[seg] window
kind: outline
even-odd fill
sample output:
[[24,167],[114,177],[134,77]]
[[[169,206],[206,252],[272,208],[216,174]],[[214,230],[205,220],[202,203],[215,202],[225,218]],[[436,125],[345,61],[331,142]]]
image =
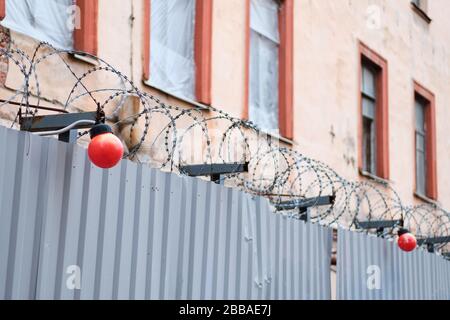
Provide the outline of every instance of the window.
[[279,48],[280,42],[278,16],[279,7],[277,2],[273,0],[251,0],[250,31],[250,86],[249,119],[259,126],[262,130],[269,131],[274,130],[279,128],[279,112],[278,89],[279,73],[278,75],[279,57]]
[[248,54],[248,105],[245,116],[263,130],[268,131],[279,130],[282,137],[293,138],[293,114],[292,110],[293,96],[293,0],[280,1],[270,0],[249,0],[249,20],[248,39],[249,43]]
[[195,88],[194,34],[195,24],[195,0],[151,0],[151,23],[150,32],[152,51],[150,57],[150,68],[153,72],[150,78],[150,84],[158,88],[163,89],[180,96],[194,100]]
[[[34,38],[40,41],[48,42],[57,48],[68,50],[73,49],[87,52],[94,55],[97,55],[97,24],[98,4],[98,0],[49,0],[45,1],[31,0],[0,0],[0,14],[3,19],[1,24],[5,27]],[[76,3],[76,7],[72,6]]]
[[376,106],[377,100],[376,93],[376,71],[373,66],[366,63],[362,68],[362,104],[363,126],[363,170],[369,173],[376,175],[376,130],[375,126],[376,116]]
[[36,39],[47,42],[58,48],[65,49],[73,49],[73,38],[68,21],[71,21],[71,12],[69,7],[72,6],[72,0],[59,0],[47,1],[25,0],[6,0],[6,16],[2,23],[3,26]]
[[416,118],[415,133],[415,140],[416,162],[416,190],[418,194],[426,196],[426,134],[425,111],[426,107],[426,103],[421,97],[417,96],[415,103],[415,114]]
[[361,43],[360,48],[361,59],[360,108],[361,119],[360,122],[360,145],[361,151],[359,155],[359,166],[361,171],[384,179],[389,179],[389,151],[388,128],[388,110],[387,87],[387,62],[380,56]]
[[436,140],[434,95],[419,84],[415,83],[415,172],[416,189],[415,191],[417,195],[429,198],[435,200],[437,199],[437,186],[436,163]]
[[197,101],[207,104],[211,103],[210,93],[211,49],[212,0],[147,0],[145,3],[146,7],[145,26],[146,33],[144,59],[144,77],[150,85],[179,97]]

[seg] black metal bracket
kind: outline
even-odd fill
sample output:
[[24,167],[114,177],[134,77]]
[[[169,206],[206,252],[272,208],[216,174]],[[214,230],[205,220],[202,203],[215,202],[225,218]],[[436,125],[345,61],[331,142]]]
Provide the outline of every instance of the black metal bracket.
[[437,244],[441,244],[450,243],[450,236],[442,236],[444,237],[439,237],[425,238],[417,239],[417,242],[418,246],[426,245],[427,247],[428,252],[432,253],[433,252],[435,251],[435,247],[433,247]]
[[376,229],[378,235],[382,235],[383,234],[385,229],[388,228],[402,227],[404,223],[403,220],[384,220],[362,221],[358,221],[355,217],[354,222],[356,228],[361,229],[369,230],[372,229]]
[[281,211],[297,209],[306,209],[310,207],[322,206],[334,204],[335,198],[335,196],[320,196],[322,197],[318,197],[310,198],[300,199],[284,202],[280,202],[275,204],[277,211]]
[[181,166],[179,169],[181,173],[193,177],[206,176],[210,176],[212,181],[219,184],[221,175],[248,172],[249,163],[248,162],[244,163],[229,163],[211,164],[193,165],[189,165]]
[[300,220],[307,221],[308,219],[308,209],[314,207],[330,205],[333,205],[335,201],[335,196],[334,195],[330,196],[324,196],[311,198],[299,199],[290,201],[275,203],[274,205],[277,211],[285,211],[298,209],[300,214]]
[[[20,116],[20,131],[37,132],[49,132],[63,129],[73,124],[73,123],[85,120],[98,123],[105,121],[101,111],[93,112],[73,113],[50,115],[24,117]],[[59,134],[59,140],[66,142],[75,142],[77,137],[77,129],[87,129],[93,127],[93,124],[85,123],[81,123],[74,127],[69,131]]]
[[393,228],[397,226],[403,226],[403,221],[401,220],[385,220],[365,221],[359,221],[355,218],[355,224],[358,228],[363,229],[379,229],[384,228],[382,229],[389,228]]

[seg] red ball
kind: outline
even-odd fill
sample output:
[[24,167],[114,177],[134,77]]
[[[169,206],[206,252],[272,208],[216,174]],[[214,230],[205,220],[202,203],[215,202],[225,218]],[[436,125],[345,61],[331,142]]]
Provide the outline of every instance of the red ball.
[[404,251],[409,252],[413,251],[416,247],[417,246],[417,242],[416,238],[413,234],[409,233],[403,233],[398,239],[398,245],[400,249]]
[[104,169],[108,169],[113,167],[119,163],[123,156],[124,150],[122,143],[118,137],[111,133],[104,133],[94,136],[89,144],[88,151],[88,155],[91,161],[97,166]]

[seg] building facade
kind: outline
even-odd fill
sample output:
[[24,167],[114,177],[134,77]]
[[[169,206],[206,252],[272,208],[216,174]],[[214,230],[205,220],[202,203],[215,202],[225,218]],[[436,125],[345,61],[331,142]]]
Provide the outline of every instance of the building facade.
[[[201,108],[206,115],[210,106],[223,110],[235,117],[250,120],[288,146],[306,155],[324,162],[349,180],[382,180],[392,186],[405,204],[436,203],[450,209],[450,142],[447,137],[450,97],[450,23],[447,18],[450,8],[447,0],[410,1],[366,0],[353,1],[305,0],[94,0],[60,1],[46,6],[30,1],[0,0],[2,23],[2,47],[7,47],[9,39],[21,47],[31,49],[36,43],[34,39],[46,41],[57,47],[85,51],[101,58],[128,76],[141,90],[154,95],[166,103],[184,108]],[[41,71],[40,85],[49,89],[41,93],[45,103],[61,105],[70,90],[65,84],[67,80],[50,65],[48,71]],[[5,99],[20,88],[17,72],[7,59],[1,59],[1,97]],[[68,60],[74,71],[83,72],[96,65],[92,58],[74,55]],[[17,109],[4,104],[0,109],[2,123],[9,125],[16,117]],[[88,82],[99,85],[106,80],[96,76]],[[80,105],[73,110],[92,110],[92,106]],[[67,20],[74,22],[74,32],[67,27]],[[128,116],[126,108],[119,118]],[[126,107],[134,109],[132,100]]]

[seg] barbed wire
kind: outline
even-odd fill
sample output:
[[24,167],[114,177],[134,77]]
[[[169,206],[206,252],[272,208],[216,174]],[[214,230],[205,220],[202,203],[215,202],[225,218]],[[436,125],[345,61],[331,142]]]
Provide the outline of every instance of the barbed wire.
[[[424,204],[417,206],[405,206],[396,191],[386,183],[349,181],[323,162],[312,159],[295,150],[286,147],[270,134],[263,132],[252,122],[236,118],[213,106],[206,108],[173,106],[142,90],[127,76],[102,59],[83,52],[59,50],[43,42],[28,50],[21,48],[11,41],[7,48],[0,48],[0,57],[9,61],[8,73],[21,78],[20,83],[0,107],[7,105],[11,102],[19,102],[22,116],[34,117],[44,112],[37,107],[49,100],[59,104],[63,110],[74,112],[101,109],[104,113],[107,121],[121,138],[126,148],[125,158],[149,164],[162,170],[183,174],[182,166],[199,163],[209,165],[216,163],[248,163],[248,172],[227,174],[221,178],[226,185],[237,187],[250,194],[267,197],[275,206],[282,203],[310,199],[307,213],[309,221],[327,226],[338,227],[375,234],[376,230],[364,230],[359,227],[358,221],[402,221],[404,226],[420,238],[450,236],[450,213],[436,205]],[[82,55],[97,63],[94,65],[80,64],[72,59],[75,54]],[[393,238],[400,224],[377,233],[382,237]],[[334,201],[325,205],[313,202],[325,196],[331,196]],[[296,209],[282,212],[296,218],[304,214]],[[450,248],[444,243],[437,246],[440,252],[445,252]],[[79,139],[83,139],[89,132],[85,131],[79,134]],[[40,74],[40,68],[45,69],[44,73]],[[12,122],[17,122],[18,116]]]

